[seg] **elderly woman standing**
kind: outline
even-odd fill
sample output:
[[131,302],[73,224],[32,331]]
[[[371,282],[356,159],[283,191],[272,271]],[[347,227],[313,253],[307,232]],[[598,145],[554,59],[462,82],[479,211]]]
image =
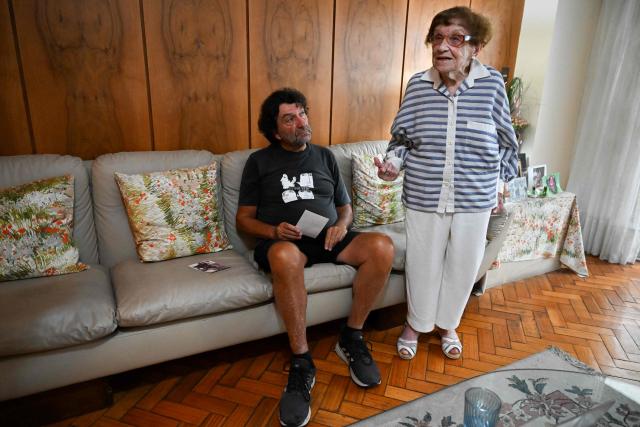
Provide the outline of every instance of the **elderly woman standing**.
[[416,355],[418,335],[438,328],[444,354],[453,360],[461,357],[462,345],[456,333],[484,253],[486,232],[491,210],[499,205],[497,191],[500,180],[508,181],[517,175],[517,141],[511,122],[508,102],[502,77],[498,71],[481,63],[476,56],[492,35],[489,20],[465,7],[455,7],[438,13],[432,21],[426,40],[432,47],[433,68],[415,75],[409,80],[403,101],[391,129],[392,136],[384,162],[375,159],[381,179],[393,180],[401,168],[405,169],[403,200],[406,207],[406,225],[407,245],[406,266],[408,313],[405,327],[396,345],[400,358],[411,359]]

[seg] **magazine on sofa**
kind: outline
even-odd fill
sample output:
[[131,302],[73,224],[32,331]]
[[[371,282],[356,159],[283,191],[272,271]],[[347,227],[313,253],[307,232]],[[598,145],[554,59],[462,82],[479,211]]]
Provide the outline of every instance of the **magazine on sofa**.
[[230,268],[230,267],[211,260],[206,260],[191,264],[188,266],[193,269],[207,273],[213,273]]

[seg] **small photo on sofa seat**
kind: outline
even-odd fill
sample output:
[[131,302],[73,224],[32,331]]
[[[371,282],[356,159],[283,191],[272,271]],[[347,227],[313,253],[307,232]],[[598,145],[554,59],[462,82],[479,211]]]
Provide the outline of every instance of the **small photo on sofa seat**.
[[207,273],[213,273],[230,268],[230,267],[211,260],[205,260],[197,263],[191,264],[188,266],[194,269],[200,271]]

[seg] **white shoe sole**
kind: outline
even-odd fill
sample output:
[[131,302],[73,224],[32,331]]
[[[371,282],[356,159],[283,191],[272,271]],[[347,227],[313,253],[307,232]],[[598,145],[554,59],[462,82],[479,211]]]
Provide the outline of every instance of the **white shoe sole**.
[[[303,427],[307,425],[310,420],[311,416],[311,409],[310,407],[307,416],[303,422],[297,426],[295,427]],[[281,420],[280,421],[280,425],[282,426],[286,426],[288,425]]]
[[[310,420],[311,416],[311,407],[310,405],[308,413],[304,421],[300,424],[295,427],[303,427],[307,425]],[[314,386],[316,381],[315,374],[312,383],[310,387],[309,392],[310,393]],[[283,426],[287,427],[287,424],[282,421],[282,419],[279,419],[280,425]]]
[[335,350],[338,355],[349,367],[350,375],[352,379],[358,386],[366,388],[372,387],[381,383],[381,380],[374,384],[366,384],[360,381],[353,371],[350,366],[349,360],[346,355],[342,350],[338,342],[335,347]]

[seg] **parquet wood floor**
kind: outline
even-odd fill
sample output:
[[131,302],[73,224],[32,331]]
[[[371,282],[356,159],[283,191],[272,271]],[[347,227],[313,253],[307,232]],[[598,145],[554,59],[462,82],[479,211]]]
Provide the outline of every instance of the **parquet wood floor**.
[[[456,361],[443,358],[437,337],[430,334],[421,337],[417,357],[409,363],[396,357],[395,342],[402,326],[381,330],[367,329],[366,337],[373,344],[373,354],[383,375],[382,385],[368,390],[359,389],[349,378],[347,368],[333,351],[338,323],[334,322],[310,329],[310,343],[318,371],[316,384],[312,394],[312,418],[309,426],[340,426],[373,415],[465,379],[488,372],[554,345],[606,374],[640,380],[640,264],[629,266],[613,265],[589,256],[590,277],[583,279],[565,269],[490,289],[484,296],[471,298],[458,331],[464,344],[463,358]],[[53,424],[57,426],[278,426],[278,401],[288,375],[283,369],[289,358],[286,337],[279,337],[195,356],[120,375],[112,378],[116,401],[112,407]]]

